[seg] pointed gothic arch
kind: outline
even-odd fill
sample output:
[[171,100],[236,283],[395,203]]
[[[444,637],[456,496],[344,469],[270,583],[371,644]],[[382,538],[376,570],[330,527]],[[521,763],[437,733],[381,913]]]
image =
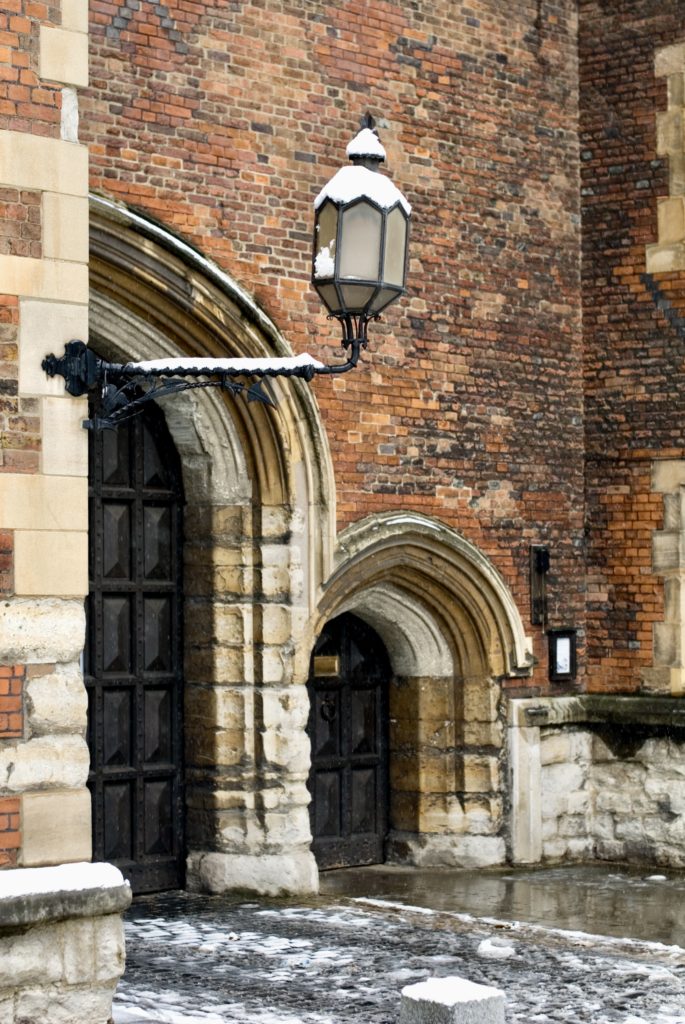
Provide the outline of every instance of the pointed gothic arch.
[[389,700],[390,730],[390,827],[387,849],[388,859],[430,865],[478,866],[503,862],[506,850],[503,807],[506,788],[503,717],[500,682],[503,676],[528,676],[534,663],[518,611],[507,586],[490,561],[471,543],[437,519],[403,512],[373,515],[347,528],[338,536],[334,571],[325,586],[319,609],[318,627],[343,612],[352,612],[372,626],[386,645],[394,673]]
[[[189,885],[217,889],[242,886],[268,892],[316,889],[316,870],[309,848],[305,677],[298,679],[281,648],[309,622],[318,586],[330,574],[335,498],[329,451],[312,390],[302,382],[274,380],[275,409],[216,393],[192,392],[160,404],[181,459],[186,497],[185,580],[186,637],[185,676],[186,792]],[[92,196],[90,342],[103,356],[121,361],[157,358],[167,355],[250,356],[290,354],[284,337],[249,295],[221,269],[159,225],[108,200]]]

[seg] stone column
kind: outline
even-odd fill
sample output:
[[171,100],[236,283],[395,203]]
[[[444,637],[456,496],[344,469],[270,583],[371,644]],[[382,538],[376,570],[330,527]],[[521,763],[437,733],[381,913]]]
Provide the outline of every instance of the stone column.
[[8,62],[9,71],[18,75],[30,99],[0,134],[0,184],[10,227],[0,246],[0,281],[5,394],[0,451],[0,534],[4,556],[0,616],[0,669],[9,683],[0,685],[0,706],[4,698],[8,718],[0,714],[0,799],[15,802],[18,827],[11,863],[27,866],[90,858],[90,803],[87,788],[86,701],[78,664],[84,641],[84,599],[88,592],[87,505],[87,436],[81,425],[85,404],[65,396],[62,380],[48,380],[40,365],[47,352],[61,353],[67,340],[88,337],[88,153],[78,142],[77,88],[87,84],[87,0],[71,0],[62,4],[60,24],[48,20],[58,9],[29,4],[15,16],[9,45],[23,58]]

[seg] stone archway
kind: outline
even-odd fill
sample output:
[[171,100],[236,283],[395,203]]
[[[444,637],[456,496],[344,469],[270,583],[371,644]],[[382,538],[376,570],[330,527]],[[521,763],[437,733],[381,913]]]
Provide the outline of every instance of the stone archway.
[[506,788],[503,712],[500,681],[503,676],[530,675],[532,657],[515,604],[501,577],[478,549],[441,522],[411,513],[391,513],[367,518],[344,531],[338,538],[335,571],[326,585],[319,609],[320,624],[343,612],[351,612],[368,622],[384,641],[395,673],[389,696],[390,734],[390,822],[388,859],[424,865],[481,866],[505,861],[504,809]]
[[[186,497],[185,578],[186,637],[185,672],[186,794],[189,886],[211,889],[246,888],[264,892],[316,890],[318,874],[309,848],[306,666],[295,654],[312,615],[314,595],[331,568],[334,494],[328,448],[311,391],[300,381],[273,382],[278,404],[274,410],[210,393],[191,393],[162,406],[181,459]],[[288,345],[270,320],[230,278],[189,246],[145,219],[104,199],[91,199],[91,343],[106,357],[122,361],[156,358],[166,355],[288,355]]]

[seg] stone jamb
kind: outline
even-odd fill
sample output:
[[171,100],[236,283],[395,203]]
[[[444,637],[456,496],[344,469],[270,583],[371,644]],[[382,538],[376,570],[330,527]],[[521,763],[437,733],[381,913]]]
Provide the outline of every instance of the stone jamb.
[[664,508],[664,528],[653,532],[653,572],[664,579],[664,622],[654,623],[654,652],[653,667],[642,672],[644,687],[652,692],[677,696],[685,696],[685,460],[666,459],[654,461],[652,468],[652,491],[663,494]]
[[655,57],[655,77],[667,79],[668,110],[657,114],[657,153],[669,159],[669,196],[658,200],[658,243],[646,246],[646,269],[649,274],[685,270],[685,154],[683,130],[685,119],[685,43],[678,43],[657,51]]

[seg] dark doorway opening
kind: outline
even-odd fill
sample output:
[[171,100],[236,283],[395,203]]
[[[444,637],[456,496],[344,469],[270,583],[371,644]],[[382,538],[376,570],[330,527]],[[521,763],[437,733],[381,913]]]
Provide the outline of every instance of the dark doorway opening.
[[91,760],[89,779],[93,813],[93,860],[116,863],[137,893],[183,887],[184,879],[183,747],[182,730],[182,532],[183,490],[179,458],[160,409],[151,404],[135,418],[113,430],[91,431],[89,445],[89,587],[85,676],[89,700],[88,737]]
[[317,642],[312,656],[308,686],[310,701],[308,728],[312,751],[312,764],[308,783],[311,795],[310,814],[314,853],[320,868],[327,868],[382,863],[388,819],[388,772],[387,703],[391,669],[385,646],[373,629],[352,614],[344,614],[326,624]]

